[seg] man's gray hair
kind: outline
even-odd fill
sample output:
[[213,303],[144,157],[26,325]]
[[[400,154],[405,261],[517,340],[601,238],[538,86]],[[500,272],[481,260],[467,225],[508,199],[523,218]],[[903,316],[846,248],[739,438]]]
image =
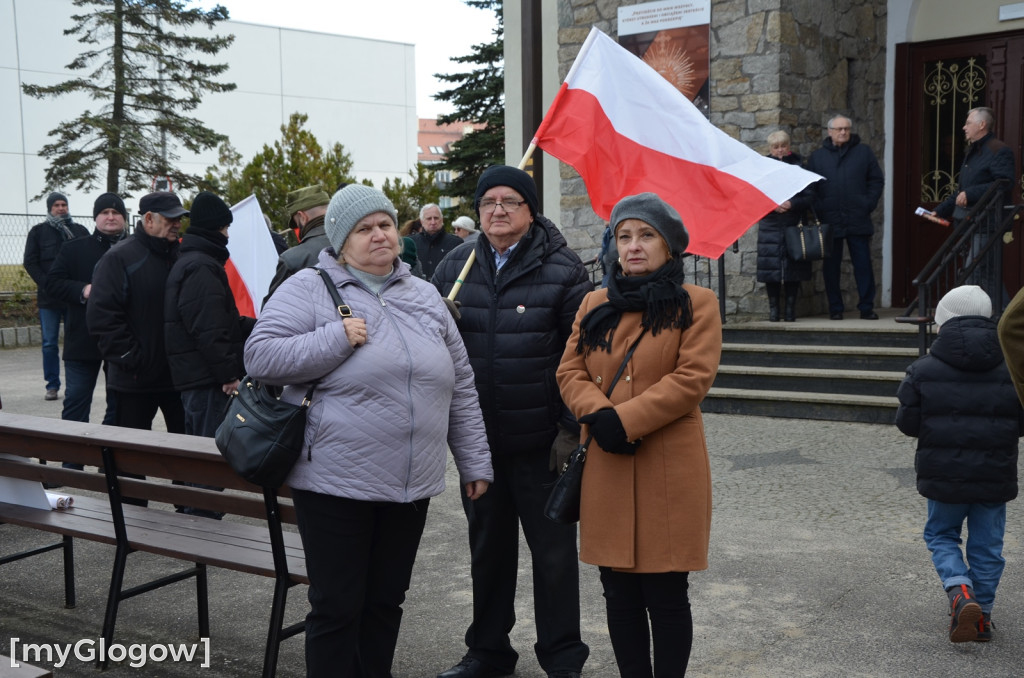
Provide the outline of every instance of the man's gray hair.
[[[420,208],[419,214],[419,218],[422,219],[426,211],[431,208],[436,208],[441,212],[441,208],[437,204],[433,203],[429,203]],[[443,217],[443,211],[442,214]]]
[[833,123],[839,119],[849,121],[852,128],[852,119],[845,115],[841,114],[836,114],[830,118],[827,124],[828,129],[833,129]]
[[991,130],[995,122],[995,118],[993,109],[989,107],[978,107],[971,109],[968,114],[974,112],[981,121],[985,123],[986,130],[992,131]]

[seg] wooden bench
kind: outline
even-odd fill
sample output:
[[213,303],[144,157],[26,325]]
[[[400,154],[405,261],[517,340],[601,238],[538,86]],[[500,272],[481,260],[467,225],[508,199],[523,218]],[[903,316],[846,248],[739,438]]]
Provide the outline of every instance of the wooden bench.
[[[49,483],[75,499],[71,509],[45,510],[0,501],[0,522],[61,534],[61,542],[16,554],[0,554],[0,564],[60,548],[64,554],[65,606],[75,606],[73,538],[81,538],[116,546],[102,634],[107,646],[112,645],[119,604],[124,600],[185,579],[196,579],[199,636],[209,637],[206,566],[211,566],[273,578],[275,582],[262,676],[269,678],[275,675],[280,642],[304,631],[304,620],[285,627],[284,615],[288,589],[297,584],[308,584],[300,535],[282,529],[282,523],[295,524],[295,511],[289,500],[244,481],[225,464],[212,439],[11,414],[0,413],[0,454],[15,455],[18,459],[0,458],[0,476]],[[187,569],[126,589],[123,584],[129,554],[138,550],[191,563]],[[175,504],[226,513],[224,521],[174,512]],[[102,468],[102,473],[62,468],[59,462],[69,462]],[[168,481],[199,483],[227,488],[224,493]],[[141,507],[124,502],[131,497],[160,503]],[[232,520],[232,515],[260,519],[262,526]],[[75,494],[74,489],[106,494],[101,498]],[[147,476],[143,479],[121,476],[126,473]],[[48,459],[48,465],[37,464],[36,459]]]

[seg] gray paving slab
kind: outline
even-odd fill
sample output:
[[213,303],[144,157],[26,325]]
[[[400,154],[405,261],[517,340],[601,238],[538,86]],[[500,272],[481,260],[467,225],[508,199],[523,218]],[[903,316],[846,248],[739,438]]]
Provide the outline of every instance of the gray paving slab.
[[[1007,563],[994,614],[997,629],[993,643],[953,645],[946,640],[947,603],[921,537],[926,504],[914,488],[913,442],[891,426],[707,414],[706,425],[713,475],[714,508],[709,569],[690,577],[695,636],[689,675],[708,678],[765,677],[983,676],[1007,678],[1024,674],[1024,627],[1020,620],[1024,579],[1021,501],[1009,504],[1005,553]],[[449,490],[433,501],[408,598],[394,670],[395,678],[429,678],[461,658],[471,603],[466,526],[450,469]],[[0,568],[0,654],[10,654],[13,637],[20,643],[74,643],[99,637],[113,547],[79,541],[77,547],[78,607],[63,610],[59,557],[53,553]],[[171,661],[134,668],[121,661],[104,676],[255,676],[260,670],[271,588],[267,579],[214,569],[211,573],[211,668]],[[193,588],[186,584],[124,602],[116,634],[119,643],[196,643]],[[59,418],[60,403],[44,402],[39,348],[0,349],[0,393],[5,411]],[[584,675],[595,678],[617,676],[605,626],[603,601],[595,567],[581,566],[582,629],[592,651]],[[525,543],[520,556],[520,590],[513,641],[521,656],[516,677],[543,677],[532,651],[534,636],[530,571]],[[3,524],[0,528],[0,553],[47,541],[44,534]],[[295,639],[284,643],[278,676],[303,676],[302,640]],[[173,570],[177,564],[145,554],[131,556],[128,577]],[[54,675],[96,677],[92,666],[73,659]],[[288,615],[295,620],[306,612],[305,590],[293,588]],[[98,390],[92,418],[101,417],[102,401]]]

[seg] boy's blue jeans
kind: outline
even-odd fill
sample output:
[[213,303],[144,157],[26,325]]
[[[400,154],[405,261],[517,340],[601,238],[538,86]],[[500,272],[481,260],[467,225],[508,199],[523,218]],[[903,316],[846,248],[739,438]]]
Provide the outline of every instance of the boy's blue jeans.
[[[985,613],[991,613],[997,588],[1005,563],[1002,553],[1006,519],[1006,504],[1002,503],[951,504],[927,499],[928,515],[924,531],[924,539],[932,555],[933,563],[945,589],[965,583],[973,588],[977,601]],[[961,534],[965,518],[967,524],[966,563],[960,547],[962,541]]]

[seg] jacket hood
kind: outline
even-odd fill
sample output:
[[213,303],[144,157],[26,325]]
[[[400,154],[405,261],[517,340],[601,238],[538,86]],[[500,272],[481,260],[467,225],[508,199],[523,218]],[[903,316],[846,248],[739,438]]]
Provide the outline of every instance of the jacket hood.
[[996,321],[982,316],[959,316],[945,322],[930,349],[931,355],[946,363],[962,370],[976,372],[987,372],[1003,362],[1004,358],[998,339]]

